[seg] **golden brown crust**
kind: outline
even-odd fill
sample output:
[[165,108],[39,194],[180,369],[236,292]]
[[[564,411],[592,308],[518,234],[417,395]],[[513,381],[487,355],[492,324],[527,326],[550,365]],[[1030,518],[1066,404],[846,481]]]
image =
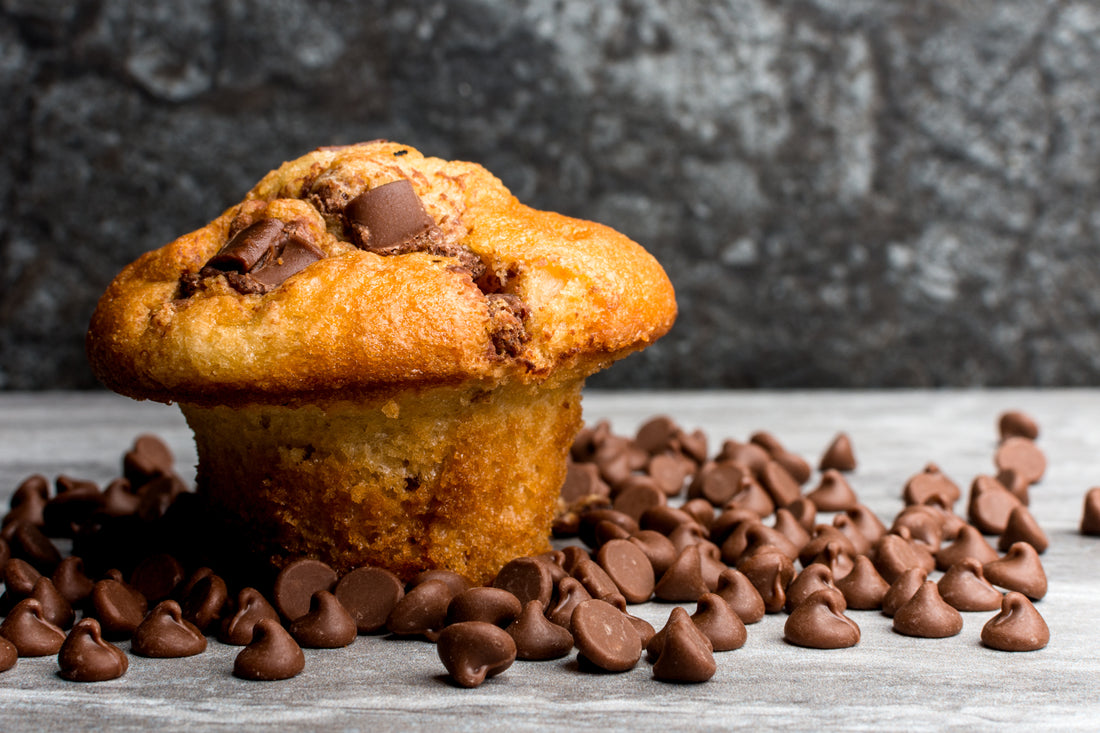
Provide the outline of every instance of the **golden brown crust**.
[[[634,242],[604,226],[529,208],[519,203],[496,178],[476,164],[427,158],[408,146],[377,142],[316,151],[272,171],[238,204],[206,226],[136,260],[117,277],[101,299],[90,326],[86,345],[94,372],[110,388],[135,398],[210,404],[241,404],[253,401],[304,401],[328,394],[370,394],[386,388],[455,383],[470,379],[539,382],[554,377],[580,378],[650,343],[670,329],[677,310],[671,285],[657,262]],[[453,257],[423,251],[386,257],[356,248],[343,230],[338,209],[360,192],[402,178],[409,180],[445,239],[473,251],[489,268],[494,285],[526,306],[526,340],[508,339],[510,353],[501,353],[499,313],[491,297]],[[259,218],[277,218],[304,228],[325,256],[264,294],[241,295],[221,276],[206,278],[191,297],[181,297],[180,276],[198,272],[235,233]]]

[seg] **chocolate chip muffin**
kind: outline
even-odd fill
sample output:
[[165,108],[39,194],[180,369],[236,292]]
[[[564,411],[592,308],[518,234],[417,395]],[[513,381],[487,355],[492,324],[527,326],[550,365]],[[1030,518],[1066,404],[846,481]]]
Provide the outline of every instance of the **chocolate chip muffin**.
[[318,149],[267,174],[242,200],[206,226],[142,257],[124,269],[101,298],[86,338],[92,369],[107,386],[129,397],[178,403],[194,433],[198,451],[197,489],[240,536],[277,566],[300,556],[316,557],[344,570],[368,563],[388,568],[407,578],[426,568],[450,568],[477,582],[488,580],[509,558],[545,549],[570,443],[579,426],[584,378],[661,337],[677,314],[673,290],[662,268],[640,246],[607,227],[525,207],[494,176],[476,164],[425,157],[407,145],[377,142]]

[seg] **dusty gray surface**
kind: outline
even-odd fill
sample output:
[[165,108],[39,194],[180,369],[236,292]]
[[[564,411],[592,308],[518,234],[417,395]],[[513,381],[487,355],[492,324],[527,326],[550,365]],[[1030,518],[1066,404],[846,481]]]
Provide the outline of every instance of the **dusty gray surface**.
[[[875,612],[850,612],[863,631],[861,644],[848,650],[809,651],[782,642],[782,614],[752,625],[744,648],[718,655],[718,674],[706,685],[678,686],[654,682],[644,661],[625,675],[594,675],[577,672],[575,658],[549,663],[519,663],[475,691],[450,687],[431,644],[362,637],[343,651],[307,651],[306,671],[283,683],[246,683],[229,676],[235,651],[214,641],[202,656],[169,662],[131,657],[131,670],[118,681],[84,686],[59,680],[53,658],[24,660],[0,677],[0,730],[18,730],[319,728],[350,730],[536,730],[563,723],[572,729],[775,729],[810,730],[1095,729],[1100,710],[1100,577],[1100,540],[1076,534],[1084,491],[1100,481],[1100,391],[590,394],[585,399],[586,419],[610,418],[618,431],[630,431],[652,414],[667,412],[687,428],[702,427],[714,437],[746,438],[752,430],[767,429],[815,462],[838,429],[849,432],[861,465],[850,481],[864,502],[886,519],[901,509],[900,490],[906,478],[932,459],[960,483],[990,469],[997,415],[1007,408],[1025,409],[1038,419],[1050,470],[1032,493],[1032,510],[1052,539],[1044,560],[1051,588],[1038,607],[1051,628],[1051,644],[1039,652],[1011,655],[980,646],[980,627],[993,613],[966,613],[962,634],[943,640],[910,639],[891,632],[889,620]],[[67,472],[102,480],[115,474],[119,455],[138,432],[157,431],[177,449],[183,471],[195,455],[187,430],[174,408],[134,403],[108,395],[0,395],[0,492],[8,492],[27,472]],[[668,617],[669,605],[647,604],[633,609],[658,626]]]
[[276,164],[318,146],[387,136],[440,156],[483,162],[529,204],[602,221],[633,236],[659,256],[678,290],[683,316],[667,340],[596,381],[619,387],[1091,385],[1100,377],[1097,199],[1100,195],[1099,9],[1089,0],[937,0],[887,3],[864,0],[729,0],[701,3],[646,0],[492,2],[480,0],[54,2],[6,0],[0,4],[0,269],[0,389],[91,386],[82,351],[83,333],[96,298],[124,263],[212,219]]

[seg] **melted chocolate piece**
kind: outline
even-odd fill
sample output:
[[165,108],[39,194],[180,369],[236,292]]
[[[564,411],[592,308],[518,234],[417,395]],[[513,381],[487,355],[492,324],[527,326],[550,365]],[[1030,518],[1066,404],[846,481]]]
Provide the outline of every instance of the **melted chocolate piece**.
[[95,682],[115,679],[122,676],[128,670],[128,658],[122,650],[103,639],[99,623],[95,619],[87,618],[77,623],[61,646],[58,654],[59,674],[63,679],[78,682]]
[[220,274],[224,275],[231,286],[242,294],[264,293],[280,285],[288,278],[326,255],[314,243],[310,230],[300,221],[284,222],[278,219],[267,218],[257,221],[238,233],[195,274],[186,272],[181,279],[181,297],[191,297],[201,286],[202,279]]
[[435,222],[427,212],[410,182],[404,178],[366,190],[350,201],[344,211],[345,218],[355,244],[362,249],[382,255],[392,255],[427,249],[429,237],[436,228]]

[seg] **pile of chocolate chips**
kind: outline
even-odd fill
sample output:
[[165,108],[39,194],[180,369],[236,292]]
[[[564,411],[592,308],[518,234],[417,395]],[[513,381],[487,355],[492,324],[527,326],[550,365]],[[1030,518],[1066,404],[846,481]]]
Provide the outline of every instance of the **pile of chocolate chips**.
[[[647,656],[654,680],[703,683],[717,672],[715,653],[742,647],[750,626],[769,613],[786,613],[785,638],[792,645],[829,649],[855,646],[861,633],[847,609],[881,609],[897,633],[917,637],[951,637],[962,630],[961,611],[999,611],[984,624],[980,639],[989,648],[1010,651],[1039,650],[1050,640],[1046,625],[1033,604],[1046,594],[1047,582],[1039,556],[1049,543],[1027,507],[1029,490],[1046,471],[1036,424],[1025,414],[1009,411],[999,421],[1001,440],[993,459],[998,473],[973,478],[964,517],[953,512],[962,491],[932,463],[908,480],[901,493],[905,505],[889,526],[861,503],[845,475],[857,467],[850,439],[840,432],[814,468],[770,434],[760,431],[744,442],[727,440],[711,455],[706,434],[685,431],[666,415],[650,419],[633,438],[614,434],[606,421],[581,430],[573,446],[555,531],[560,549],[508,562],[489,586],[473,587],[456,572],[428,570],[406,584],[384,568],[362,567],[341,576],[317,559],[298,559],[272,577],[256,567],[226,561],[239,555],[194,538],[205,509],[174,471],[171,451],[155,436],[140,436],[123,458],[123,476],[104,487],[59,475],[52,486],[41,474],[29,477],[16,489],[0,532],[0,568],[6,590],[0,600],[0,670],[11,668],[20,656],[56,655],[60,677],[78,682],[118,678],[128,670],[127,654],[112,642],[130,639],[130,654],[156,658],[192,656],[206,650],[208,636],[241,647],[232,674],[248,680],[277,680],[296,676],[306,665],[302,648],[339,648],[365,633],[431,640],[455,685],[474,687],[520,660],[557,660],[577,649],[580,669],[626,672]],[[675,604],[660,631],[630,612],[630,605],[654,601],[696,604],[694,614]],[[72,539],[72,553],[65,558],[51,537]]]

